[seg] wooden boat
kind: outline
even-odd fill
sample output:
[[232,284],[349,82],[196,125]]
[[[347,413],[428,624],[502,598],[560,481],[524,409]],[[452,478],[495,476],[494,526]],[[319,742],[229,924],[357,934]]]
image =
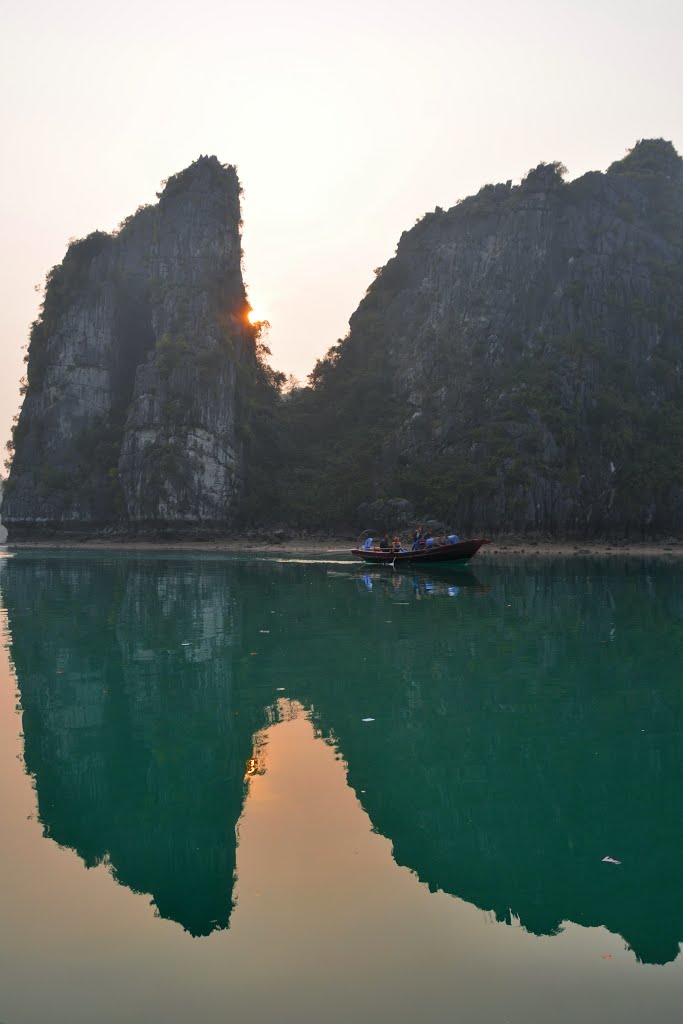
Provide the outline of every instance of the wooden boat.
[[402,565],[415,565],[427,563],[455,561],[466,561],[473,557],[484,544],[490,543],[489,538],[479,538],[459,541],[455,543],[435,545],[419,549],[415,551],[411,550],[399,552],[379,549],[366,549],[357,547],[351,550],[351,554],[368,563]]

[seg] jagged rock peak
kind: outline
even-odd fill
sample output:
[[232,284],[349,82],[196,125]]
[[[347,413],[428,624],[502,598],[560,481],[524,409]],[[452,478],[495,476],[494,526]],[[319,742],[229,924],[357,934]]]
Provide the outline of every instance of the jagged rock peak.
[[554,189],[562,187],[564,183],[564,177],[567,172],[567,168],[559,160],[551,163],[542,162],[536,167],[530,170],[521,183],[521,187],[529,191],[545,191],[549,189]]
[[230,521],[241,490],[242,463],[240,425],[236,414],[238,374],[249,375],[254,359],[253,333],[246,319],[247,303],[241,272],[240,185],[234,165],[222,165],[215,156],[203,156],[165,182],[157,204],[140,207],[111,234],[98,231],[71,244],[62,263],[49,272],[43,309],[32,329],[27,369],[28,389],[14,437],[15,451],[3,506],[8,524],[22,528],[44,524],[158,521]]
[[663,139],[640,139],[633,148],[629,150],[625,157],[611,164],[609,168],[609,173],[634,174],[660,174],[673,178],[683,178],[683,160],[671,142]]
[[242,191],[235,166],[230,164],[222,164],[215,155],[202,155],[187,167],[164,181],[162,191],[156,195],[163,201],[186,191],[200,191],[215,187],[221,187],[235,192],[239,196]]

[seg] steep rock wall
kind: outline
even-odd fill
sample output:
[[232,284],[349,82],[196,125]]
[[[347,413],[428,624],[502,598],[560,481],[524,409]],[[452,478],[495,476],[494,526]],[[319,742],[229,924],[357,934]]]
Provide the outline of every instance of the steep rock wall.
[[280,523],[331,530],[349,527],[359,505],[385,498],[407,499],[420,512],[441,517],[462,531],[516,531],[580,536],[680,534],[683,529],[683,162],[669,142],[649,139],[608,169],[565,183],[561,164],[540,165],[518,186],[492,184],[448,211],[438,209],[401,236],[395,257],[382,268],[350,321],[350,334],[317,363],[309,387],[278,397],[280,381],[259,356],[241,278],[239,187],[235,170],[205,157],[167,182],[156,206],[140,209],[113,237],[99,232],[74,244],[49,276],[42,315],[33,327],[29,351],[28,390],[15,435],[16,449],[1,514],[14,533],[69,525],[138,527],[150,524],[233,526],[237,516],[253,525]]
[[167,182],[157,205],[139,209],[113,237],[99,232],[71,246],[62,264],[48,276],[44,308],[32,331],[28,367],[28,389],[15,435],[15,452],[3,507],[4,520],[12,528],[144,522],[230,522],[240,496],[242,463],[241,442],[235,416],[236,384],[241,367],[254,366],[253,333],[246,321],[247,306],[241,272],[239,184],[235,170],[203,157]]
[[[309,391],[301,395],[293,415],[295,431],[317,422],[324,440],[310,466],[318,489],[333,496],[326,514],[352,516],[354,502],[385,496],[402,496],[466,529],[540,531],[563,534],[681,532],[683,519],[683,163],[669,142],[643,141],[605,173],[589,173],[567,185],[560,165],[540,165],[519,185],[488,186],[450,210],[431,213],[401,237],[395,257],[381,270],[350,322],[350,335],[317,364]],[[346,495],[336,484],[341,478],[352,482]]]

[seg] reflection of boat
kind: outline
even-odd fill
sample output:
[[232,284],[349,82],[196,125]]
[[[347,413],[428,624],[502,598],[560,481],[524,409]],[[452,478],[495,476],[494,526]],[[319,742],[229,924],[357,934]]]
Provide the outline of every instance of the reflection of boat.
[[395,574],[362,570],[358,573],[359,589],[371,591],[376,588],[385,593],[399,593],[412,591],[417,598],[424,596],[456,596],[464,589],[481,592],[490,592],[490,586],[481,582],[471,571],[461,569],[454,572],[443,573],[440,579],[433,569],[428,577],[422,572]]
[[351,553],[366,562],[378,564],[390,564],[398,566],[409,564],[418,564],[454,561],[466,561],[475,555],[481,546],[491,542],[486,538],[459,541],[455,543],[435,545],[414,551],[407,551],[393,552],[389,550],[357,548],[352,549]]

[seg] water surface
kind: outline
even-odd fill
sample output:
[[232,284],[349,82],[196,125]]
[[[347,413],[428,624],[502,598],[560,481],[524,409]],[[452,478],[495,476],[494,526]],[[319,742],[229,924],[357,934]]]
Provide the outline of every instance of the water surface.
[[681,813],[683,600],[678,567],[611,561],[474,562],[469,572],[431,568],[427,576],[367,569],[341,560],[40,553],[0,559],[7,657],[0,694],[2,833],[0,837],[0,1019],[6,1024],[233,1019],[311,1021],[606,1021],[679,1020],[682,987],[683,894],[678,877],[683,850]]

